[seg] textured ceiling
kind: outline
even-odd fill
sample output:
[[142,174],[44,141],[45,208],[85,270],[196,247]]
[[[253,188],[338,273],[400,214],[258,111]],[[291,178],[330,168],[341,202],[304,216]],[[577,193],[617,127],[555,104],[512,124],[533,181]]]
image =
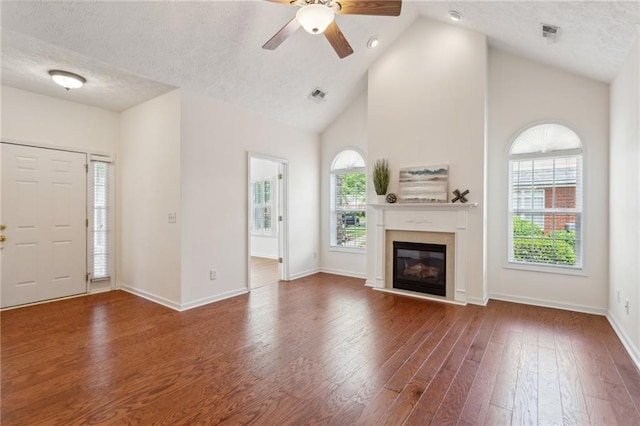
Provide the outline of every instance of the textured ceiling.
[[[609,81],[615,76],[638,34],[639,6],[638,1],[592,2],[540,2],[536,1],[492,2],[474,1],[460,2],[404,1],[401,17],[337,16],[336,20],[356,52],[343,60],[338,58],[324,37],[311,35],[299,30],[274,51],[263,50],[260,46],[295,15],[296,7],[262,1],[70,2],[3,1],[1,5],[2,23],[2,84],[120,111],[177,87],[188,88],[294,126],[318,132],[324,129],[366,86],[366,72],[373,62],[419,15],[445,21],[449,9],[459,10],[465,18],[459,25],[485,33],[493,46],[599,80]],[[46,70],[59,67],[87,77],[88,84],[80,90],[68,92],[52,84]],[[548,44],[540,35],[540,22],[561,26],[562,30],[558,44]],[[306,97],[317,86],[327,92],[326,100],[319,104]],[[366,48],[367,40],[374,34],[380,36],[381,46],[373,50]]]

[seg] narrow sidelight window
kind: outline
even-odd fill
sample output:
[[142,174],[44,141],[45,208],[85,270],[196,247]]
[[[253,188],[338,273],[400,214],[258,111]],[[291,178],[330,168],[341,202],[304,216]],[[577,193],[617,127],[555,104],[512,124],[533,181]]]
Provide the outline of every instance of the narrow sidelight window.
[[102,161],[94,159],[92,155],[91,167],[92,191],[92,211],[90,223],[91,257],[91,275],[93,281],[109,279],[111,275],[111,253],[112,234],[111,223],[112,211],[110,186],[111,172],[111,165],[110,161]]

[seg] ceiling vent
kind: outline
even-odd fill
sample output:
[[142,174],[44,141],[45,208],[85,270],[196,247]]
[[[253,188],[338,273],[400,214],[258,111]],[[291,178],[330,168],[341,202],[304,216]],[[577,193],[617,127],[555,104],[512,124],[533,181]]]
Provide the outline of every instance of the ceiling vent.
[[315,88],[309,95],[309,98],[318,103],[325,101],[326,94],[323,90],[319,88]]
[[542,37],[547,39],[548,43],[551,44],[556,43],[560,33],[561,28],[557,26],[542,23],[541,25],[542,33]]

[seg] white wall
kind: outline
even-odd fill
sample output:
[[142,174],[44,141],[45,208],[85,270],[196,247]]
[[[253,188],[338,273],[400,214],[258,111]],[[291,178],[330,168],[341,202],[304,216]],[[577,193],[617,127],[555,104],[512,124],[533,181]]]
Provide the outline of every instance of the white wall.
[[[609,94],[608,85],[496,50],[489,50],[488,158],[487,216],[488,252],[488,278],[491,297],[603,313],[607,306],[608,260],[608,164]],[[586,276],[575,276],[506,269],[507,248],[508,152],[513,139],[521,130],[533,124],[551,121],[566,125],[577,133],[583,145],[584,189],[583,212],[583,263]]]
[[[182,242],[182,292],[183,306],[192,306],[240,293],[247,290],[247,262],[248,202],[247,161],[248,151],[287,159],[289,163],[289,213],[285,212],[289,221],[289,271],[292,278],[315,272],[320,265],[313,255],[318,249],[319,196],[319,141],[317,135],[268,120],[256,114],[237,108],[200,94],[182,90],[182,148],[181,152],[183,225]],[[214,281],[209,280],[209,269],[216,269],[218,278]]]
[[17,89],[3,85],[1,89],[2,119],[2,139],[7,141],[74,149],[79,151],[114,154],[119,137],[119,114],[111,111]]
[[[639,51],[640,45],[638,41],[629,53],[623,68],[611,85],[610,105],[611,109],[610,173],[610,258],[609,317],[634,357],[637,364],[640,368],[640,174],[638,166],[640,162],[640,109],[639,105],[640,89],[639,79],[640,73]],[[628,315],[624,306],[628,299],[630,307]]]
[[[117,184],[116,182],[118,235],[117,254],[117,282],[119,286],[178,309],[181,303],[181,224],[185,222],[181,214],[180,161],[180,91],[176,90],[123,112],[121,116],[121,131],[118,151]],[[169,212],[177,214],[177,223],[168,223]]]
[[[480,302],[484,300],[483,263],[483,200],[485,117],[487,62],[486,37],[482,34],[436,21],[422,18],[417,20],[381,57],[369,70],[368,91],[368,165],[377,159],[388,158],[392,175],[389,192],[398,192],[398,169],[404,167],[449,164],[449,189],[470,189],[469,201],[479,203],[479,207],[471,210],[469,224],[469,250],[471,254],[468,266],[468,301]],[[372,282],[375,274],[375,249],[370,228],[369,237],[367,276]],[[371,187],[368,194],[375,195]],[[368,215],[373,218],[371,208]]]
[[[278,259],[278,237],[277,228],[279,224],[277,220],[272,220],[273,235],[267,236],[255,234],[251,234],[251,256],[255,256],[273,259]],[[251,158],[251,177],[253,181],[271,179],[276,179],[279,172],[279,163],[261,158]],[[272,188],[272,217],[277,218],[279,214],[276,186]],[[273,180],[274,184],[277,185],[277,180]]]
[[367,144],[367,92],[363,91],[353,102],[321,135],[320,194],[321,203],[320,222],[320,256],[321,268],[323,272],[366,278],[367,260],[366,252],[359,253],[333,250],[330,249],[329,221],[330,197],[330,171],[333,160],[338,153],[347,148],[354,148],[364,154],[366,162]]

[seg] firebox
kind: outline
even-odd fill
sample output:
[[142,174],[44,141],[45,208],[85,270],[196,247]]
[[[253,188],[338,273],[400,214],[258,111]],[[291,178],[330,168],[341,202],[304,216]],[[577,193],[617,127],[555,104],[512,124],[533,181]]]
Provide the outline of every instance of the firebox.
[[446,245],[393,241],[393,288],[407,290],[441,296],[446,296]]

